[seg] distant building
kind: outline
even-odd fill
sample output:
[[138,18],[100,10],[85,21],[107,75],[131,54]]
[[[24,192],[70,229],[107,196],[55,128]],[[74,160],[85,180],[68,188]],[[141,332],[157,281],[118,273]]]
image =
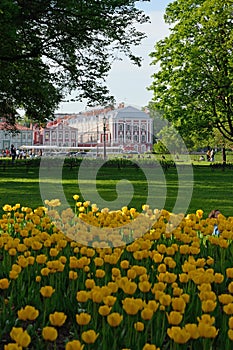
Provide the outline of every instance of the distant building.
[[[142,111],[134,107],[130,106],[125,107],[124,104],[120,104],[117,109],[108,108],[84,112],[77,115],[66,117],[67,122],[71,126],[78,129],[78,144],[83,146],[86,144],[93,145],[103,145],[105,135],[106,146],[120,146],[125,151],[136,151],[140,153],[143,153],[152,149],[153,141],[153,120],[148,113]],[[105,126],[105,133],[104,131],[104,124]]]
[[8,149],[9,150],[12,143],[16,148],[20,148],[22,145],[31,146],[33,143],[33,130],[24,126],[17,124],[16,124],[15,128],[13,128],[8,125],[3,121],[0,121],[0,150],[4,150]]
[[53,122],[48,123],[46,127],[43,130],[43,137],[42,144],[45,146],[53,146],[55,145],[59,147],[77,147],[78,145],[78,132],[79,132],[77,128],[70,127],[65,121],[61,119],[57,119]]

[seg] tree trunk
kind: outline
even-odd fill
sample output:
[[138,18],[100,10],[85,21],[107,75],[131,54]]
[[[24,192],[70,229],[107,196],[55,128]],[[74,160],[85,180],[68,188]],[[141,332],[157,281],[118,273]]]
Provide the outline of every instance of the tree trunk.
[[225,146],[223,146],[222,151],[222,160],[224,167],[226,164],[226,151]]

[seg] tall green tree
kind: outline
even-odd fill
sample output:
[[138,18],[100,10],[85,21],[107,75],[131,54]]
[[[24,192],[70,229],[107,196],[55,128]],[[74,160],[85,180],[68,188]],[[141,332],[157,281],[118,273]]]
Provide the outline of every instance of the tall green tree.
[[146,35],[136,28],[138,24],[145,23],[148,19],[143,12],[135,7],[136,0],[1,0],[0,7],[0,116],[5,116],[10,123],[14,124],[16,119],[16,111],[18,107],[24,108],[28,117],[42,122],[54,112],[58,105],[62,101],[73,91],[77,92],[76,100],[87,99],[87,104],[111,104],[114,99],[109,93],[105,80],[113,62],[117,55],[125,54],[134,64],[140,65],[140,58],[135,56],[132,52],[132,46],[139,44]]
[[162,110],[165,118],[172,122],[182,135],[187,138],[197,134],[200,139],[205,138],[218,129],[225,139],[233,141],[233,28],[233,0],[176,0],[167,6],[164,19],[170,26],[170,35],[156,44],[155,49],[151,54],[154,64],[160,63],[160,68],[153,76],[153,82],[150,88],[154,93],[152,102],[155,108]]

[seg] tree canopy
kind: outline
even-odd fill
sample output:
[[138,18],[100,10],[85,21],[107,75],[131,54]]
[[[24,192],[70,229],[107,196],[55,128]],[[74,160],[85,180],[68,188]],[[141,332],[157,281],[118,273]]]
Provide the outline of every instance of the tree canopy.
[[176,0],[167,6],[164,17],[166,22],[170,25],[170,35],[157,43],[151,55],[154,64],[160,64],[159,69],[153,76],[153,81],[150,87],[153,92],[153,107],[162,111],[165,118],[172,122],[184,137],[191,137],[195,135],[203,139],[216,129],[228,140],[233,140],[233,20],[233,5],[232,0]]
[[8,122],[15,124],[17,108],[23,108],[28,116],[36,121],[42,121],[51,116],[60,103],[73,91],[77,92],[76,100],[87,99],[87,104],[112,104],[114,99],[109,93],[105,80],[113,62],[117,55],[125,54],[135,64],[140,65],[140,58],[135,56],[132,51],[132,46],[138,45],[146,35],[137,29],[137,24],[145,23],[149,19],[143,12],[135,7],[136,0],[2,0],[0,6],[0,113],[7,118]]

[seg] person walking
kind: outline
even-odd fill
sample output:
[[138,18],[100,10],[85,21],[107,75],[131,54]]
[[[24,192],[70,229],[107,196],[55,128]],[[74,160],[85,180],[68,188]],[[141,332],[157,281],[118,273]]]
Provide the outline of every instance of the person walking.
[[16,149],[12,143],[11,148],[11,152],[10,150],[12,160],[12,164],[14,164],[16,156]]
[[215,153],[214,149],[211,149],[210,154],[210,161],[213,162],[214,162],[214,157]]
[[210,161],[210,152],[211,152],[209,148],[206,153],[207,161]]

